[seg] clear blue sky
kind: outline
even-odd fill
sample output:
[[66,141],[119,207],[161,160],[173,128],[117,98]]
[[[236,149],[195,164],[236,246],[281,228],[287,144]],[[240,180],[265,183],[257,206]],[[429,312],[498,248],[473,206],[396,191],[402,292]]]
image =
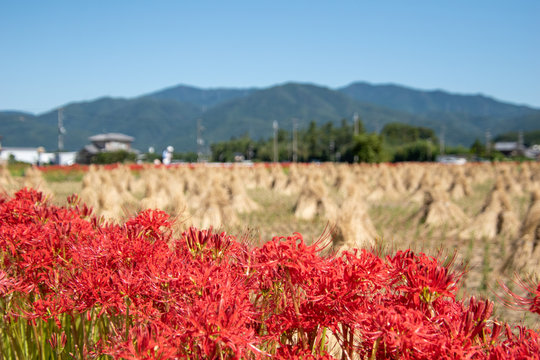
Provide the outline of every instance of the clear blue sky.
[[400,84],[420,89],[442,89],[455,93],[475,94],[480,93],[506,101],[540,107],[540,0],[509,1],[487,0],[419,1],[318,1],[282,0],[210,1],[198,0],[114,1],[11,1],[7,0],[0,3],[0,108],[40,113],[73,101],[90,100],[103,96],[132,97],[182,83],[200,87],[264,87],[291,81],[314,83],[335,88],[357,81]]

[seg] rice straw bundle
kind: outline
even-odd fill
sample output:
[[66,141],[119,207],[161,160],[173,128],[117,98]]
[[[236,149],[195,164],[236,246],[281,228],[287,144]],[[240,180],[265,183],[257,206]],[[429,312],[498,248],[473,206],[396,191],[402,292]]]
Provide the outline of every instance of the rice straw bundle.
[[257,210],[259,207],[257,203],[251,199],[247,193],[246,188],[241,179],[236,172],[229,173],[229,179],[225,185],[227,190],[229,194],[229,202],[233,209],[240,213],[248,213]]
[[522,225],[519,238],[514,242],[512,255],[509,258],[507,264],[533,275],[540,276],[540,189],[536,189],[531,195],[531,202],[525,219]]
[[37,167],[31,166],[26,169],[24,173],[22,187],[32,188],[41,192],[47,197],[51,197],[55,194],[51,191],[42,175],[41,171]]
[[311,220],[317,216],[329,218],[333,216],[336,210],[335,205],[328,197],[328,191],[321,178],[319,177],[310,177],[306,182],[306,184],[303,188],[295,205],[294,212],[295,217],[299,219]]
[[347,198],[344,202],[339,210],[339,216],[334,217],[331,223],[333,227],[332,232],[332,248],[337,251],[355,248],[366,248],[374,246],[377,233],[373,224],[368,214],[366,204],[353,198]]
[[480,212],[468,226],[460,233],[460,238],[466,239],[473,238],[482,239],[480,238],[492,239],[501,234],[512,236],[516,236],[519,230],[519,221],[512,209],[511,203],[503,189],[501,182],[497,182],[494,186],[487,198]]
[[472,193],[472,189],[467,179],[462,172],[459,172],[454,178],[452,183],[449,189],[450,196],[454,199],[460,199],[466,196],[470,196]]
[[422,207],[416,215],[418,222],[423,224],[428,227],[435,228],[439,228],[445,226],[458,226],[464,224],[468,220],[466,216],[460,208],[450,200],[445,192],[434,190],[429,190],[424,192],[424,202]]
[[286,175],[285,175],[281,166],[277,165],[278,166],[272,166],[271,169],[271,186],[272,190],[279,193],[283,192],[283,191],[288,180]]

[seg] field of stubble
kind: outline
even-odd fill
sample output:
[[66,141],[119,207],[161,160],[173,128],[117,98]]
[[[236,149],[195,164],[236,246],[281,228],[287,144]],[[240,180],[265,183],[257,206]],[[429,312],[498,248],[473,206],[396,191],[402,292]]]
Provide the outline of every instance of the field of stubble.
[[[161,208],[176,218],[175,230],[179,233],[190,226],[219,228],[255,243],[265,242],[275,236],[300,232],[308,242],[324,237],[330,242],[328,252],[354,247],[380,247],[382,252],[408,248],[435,256],[455,256],[456,268],[468,270],[463,278],[462,295],[480,294],[501,304],[496,295],[501,293],[500,281],[511,286],[517,272],[523,277],[537,278],[540,273],[540,193],[540,163],[469,164],[462,166],[408,163],[396,165],[344,165],[332,164],[310,165],[258,165],[251,167],[196,166],[160,167],[147,166],[91,167],[76,177],[52,175],[29,167],[23,176],[12,176],[3,168],[0,185],[9,193],[23,186],[41,189],[55,204],[65,204],[66,197],[74,193],[108,221],[120,221],[145,208]],[[537,325],[537,319],[499,306],[495,309],[498,316],[511,321],[523,321],[529,326]]]

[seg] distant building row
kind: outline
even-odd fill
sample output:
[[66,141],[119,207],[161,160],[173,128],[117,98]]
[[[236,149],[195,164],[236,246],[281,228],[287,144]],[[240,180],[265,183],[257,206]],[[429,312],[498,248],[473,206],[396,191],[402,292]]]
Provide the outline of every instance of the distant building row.
[[17,161],[34,164],[47,164],[56,163],[62,165],[71,165],[75,163],[89,164],[94,156],[103,152],[109,152],[123,150],[136,153],[138,152],[130,147],[135,138],[130,136],[118,133],[107,133],[93,136],[89,138],[91,143],[85,146],[78,152],[63,152],[59,153],[51,152],[47,152],[41,147],[36,148],[24,147],[0,147],[0,160],[9,162],[10,158]]
[[[124,150],[129,152],[138,153],[138,151],[133,149],[131,145],[134,141],[134,137],[119,133],[107,133],[95,135],[89,138],[90,144],[86,145],[78,152],[63,152],[59,154],[52,152],[47,152],[41,147],[35,148],[13,147],[0,147],[0,160],[7,161],[12,157],[14,160],[34,164],[39,164],[58,163],[62,165],[71,165],[75,163],[87,164],[91,163],[93,157],[100,153]],[[497,142],[493,145],[493,149],[507,156],[516,156],[521,155],[533,159],[540,160],[540,145],[535,145],[529,148],[525,148],[520,142]]]

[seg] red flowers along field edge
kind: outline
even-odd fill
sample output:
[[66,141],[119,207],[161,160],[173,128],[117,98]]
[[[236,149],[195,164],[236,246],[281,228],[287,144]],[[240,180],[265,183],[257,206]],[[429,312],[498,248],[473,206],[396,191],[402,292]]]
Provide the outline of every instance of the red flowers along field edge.
[[[300,234],[274,238],[257,248],[228,234],[192,228],[177,238],[171,235],[171,218],[160,210],[146,210],[121,225],[107,223],[93,215],[91,210],[72,196],[67,207],[52,206],[39,192],[25,188],[12,197],[0,199],[0,314],[0,359],[303,359],[539,359],[540,341],[537,331],[501,323],[492,318],[493,303],[473,297],[465,300],[456,299],[461,275],[439,259],[407,250],[383,257],[375,251],[358,250],[323,257],[323,241],[307,245]],[[514,306],[538,313],[540,289],[530,285],[531,297],[514,296]]]

